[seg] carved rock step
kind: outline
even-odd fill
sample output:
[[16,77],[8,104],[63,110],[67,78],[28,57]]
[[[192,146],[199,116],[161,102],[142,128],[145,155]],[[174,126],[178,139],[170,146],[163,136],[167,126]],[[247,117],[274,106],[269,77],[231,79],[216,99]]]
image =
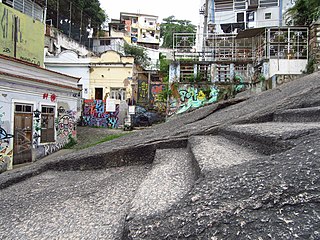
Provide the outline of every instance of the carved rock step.
[[228,126],[219,130],[219,134],[220,134],[231,140],[237,141],[237,143],[255,150],[263,154],[269,155],[287,150],[294,146],[292,140],[296,139],[301,136],[308,134],[320,129],[320,122],[317,123],[313,122],[302,123],[288,122],[268,122],[264,123],[246,124]]
[[318,107],[301,108],[297,109],[290,109],[280,112],[274,114],[274,121],[291,122],[320,122],[320,106],[316,106]]
[[188,191],[192,188],[194,183],[198,176],[197,175],[198,166],[194,166],[195,162],[189,149],[186,148],[182,149],[162,149],[156,151],[155,160],[152,168],[143,181],[137,191],[135,196],[132,201],[132,206],[127,219],[152,216],[157,213],[169,210],[171,206],[183,198]]
[[192,153],[193,153],[195,158],[199,165],[201,172],[204,173],[209,172],[217,168],[223,168],[238,164],[247,161],[261,157],[262,155],[250,149],[241,146],[232,141],[225,138],[217,135],[218,136],[195,136],[190,138],[189,141]]

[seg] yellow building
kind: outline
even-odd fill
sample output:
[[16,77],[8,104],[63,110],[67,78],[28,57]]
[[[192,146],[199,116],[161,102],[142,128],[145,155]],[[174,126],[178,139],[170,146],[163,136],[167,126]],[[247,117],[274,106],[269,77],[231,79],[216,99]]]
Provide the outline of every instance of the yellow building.
[[116,104],[120,104],[120,101],[124,101],[132,97],[131,82],[132,82],[133,70],[134,58],[130,56],[123,56],[119,53],[114,51],[107,51],[100,56],[102,57],[95,57],[91,58],[90,69],[90,90],[89,94],[91,99],[99,100],[103,100],[109,97],[116,100]]
[[[1,15],[0,20],[0,54],[15,58],[35,64],[39,66],[43,66],[44,58],[44,34],[43,9],[33,1],[29,1],[23,2],[18,0],[11,5],[12,1],[8,1],[4,3],[0,3],[0,11]],[[26,6],[20,9],[18,6]],[[16,10],[12,7],[18,8]]]

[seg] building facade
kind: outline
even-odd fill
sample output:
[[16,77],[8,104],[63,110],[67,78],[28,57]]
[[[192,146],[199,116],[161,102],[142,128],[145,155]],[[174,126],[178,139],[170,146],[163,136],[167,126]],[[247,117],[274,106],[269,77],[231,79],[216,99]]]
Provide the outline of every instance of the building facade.
[[45,56],[45,66],[47,69],[62,73],[79,78],[80,78],[78,84],[78,88],[82,89],[80,96],[80,98],[86,99],[90,98],[89,92],[90,88],[89,86],[90,70],[89,65],[90,67],[90,58],[81,56],[77,52],[70,50],[66,50],[55,56]]
[[36,65],[2,55],[0,55],[0,82],[1,80],[0,92],[0,171],[4,171],[13,168],[13,165],[34,161],[60,149],[73,138],[76,138],[76,125],[79,115],[77,111],[77,102],[79,90],[77,87],[78,78],[73,77],[47,70]]
[[35,64],[39,66],[43,66],[44,56],[44,31],[45,25],[43,22],[43,11],[42,7],[33,1],[15,0],[9,1],[8,0],[0,2],[1,25],[0,30],[0,54],[6,55],[12,57],[19,59]]

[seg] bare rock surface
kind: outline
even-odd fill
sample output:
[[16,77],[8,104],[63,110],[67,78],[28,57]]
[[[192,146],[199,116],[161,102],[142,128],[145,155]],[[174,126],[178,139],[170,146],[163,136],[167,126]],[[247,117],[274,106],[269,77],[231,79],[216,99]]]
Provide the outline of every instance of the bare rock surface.
[[[237,98],[213,104],[173,118],[168,122],[92,147],[0,174],[0,200],[1,204],[0,225],[0,239],[139,239],[143,240],[162,239],[206,239],[210,240],[227,239],[320,239],[320,138],[319,119],[314,114],[319,114],[320,98],[320,73],[318,72],[283,85],[278,88],[245,98]],[[200,165],[203,171],[200,175],[196,174]],[[157,200],[162,204],[156,205]]]

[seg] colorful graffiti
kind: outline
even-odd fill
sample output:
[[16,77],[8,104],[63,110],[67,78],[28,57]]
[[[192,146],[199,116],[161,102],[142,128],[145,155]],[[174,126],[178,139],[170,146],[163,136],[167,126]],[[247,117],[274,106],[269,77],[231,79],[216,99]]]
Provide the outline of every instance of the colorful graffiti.
[[33,114],[33,147],[36,148],[39,146],[40,138],[41,125],[40,120],[41,112],[39,110],[35,110]]
[[57,138],[58,141],[62,139],[62,140],[66,139],[67,141],[69,136],[76,137],[76,112],[74,111],[69,110],[67,111],[62,112],[64,113],[59,114],[58,118],[56,121]]
[[112,128],[117,128],[119,123],[119,117],[118,119],[119,111],[119,105],[116,105],[116,109],[115,112],[105,112],[106,102],[105,100],[84,100],[84,106],[82,120],[82,124],[85,126],[105,127]]
[[176,113],[182,113],[192,108],[198,108],[207,104],[217,101],[218,93],[218,89],[214,86],[210,86],[210,87],[206,89],[193,86],[181,86],[178,91],[180,96],[180,99],[178,99],[178,103],[170,103],[171,106],[175,106],[178,107]]
[[138,81],[138,97],[137,102],[140,103],[144,103],[148,102],[148,97],[149,97],[148,93],[149,87],[147,81],[139,80]]
[[12,146],[10,146],[10,139],[13,138],[13,135],[8,133],[4,126],[4,121],[3,119],[5,115],[5,112],[3,111],[2,110],[3,107],[1,105],[0,109],[1,113],[0,111],[0,173],[6,171],[9,167],[11,161],[12,163],[12,159],[13,153]]
[[166,102],[163,102],[163,99],[159,99],[159,95],[162,94],[163,90],[164,92],[166,88],[166,85],[164,84],[155,84],[151,86],[150,102],[153,106],[154,109],[161,112],[165,112],[166,110]]

